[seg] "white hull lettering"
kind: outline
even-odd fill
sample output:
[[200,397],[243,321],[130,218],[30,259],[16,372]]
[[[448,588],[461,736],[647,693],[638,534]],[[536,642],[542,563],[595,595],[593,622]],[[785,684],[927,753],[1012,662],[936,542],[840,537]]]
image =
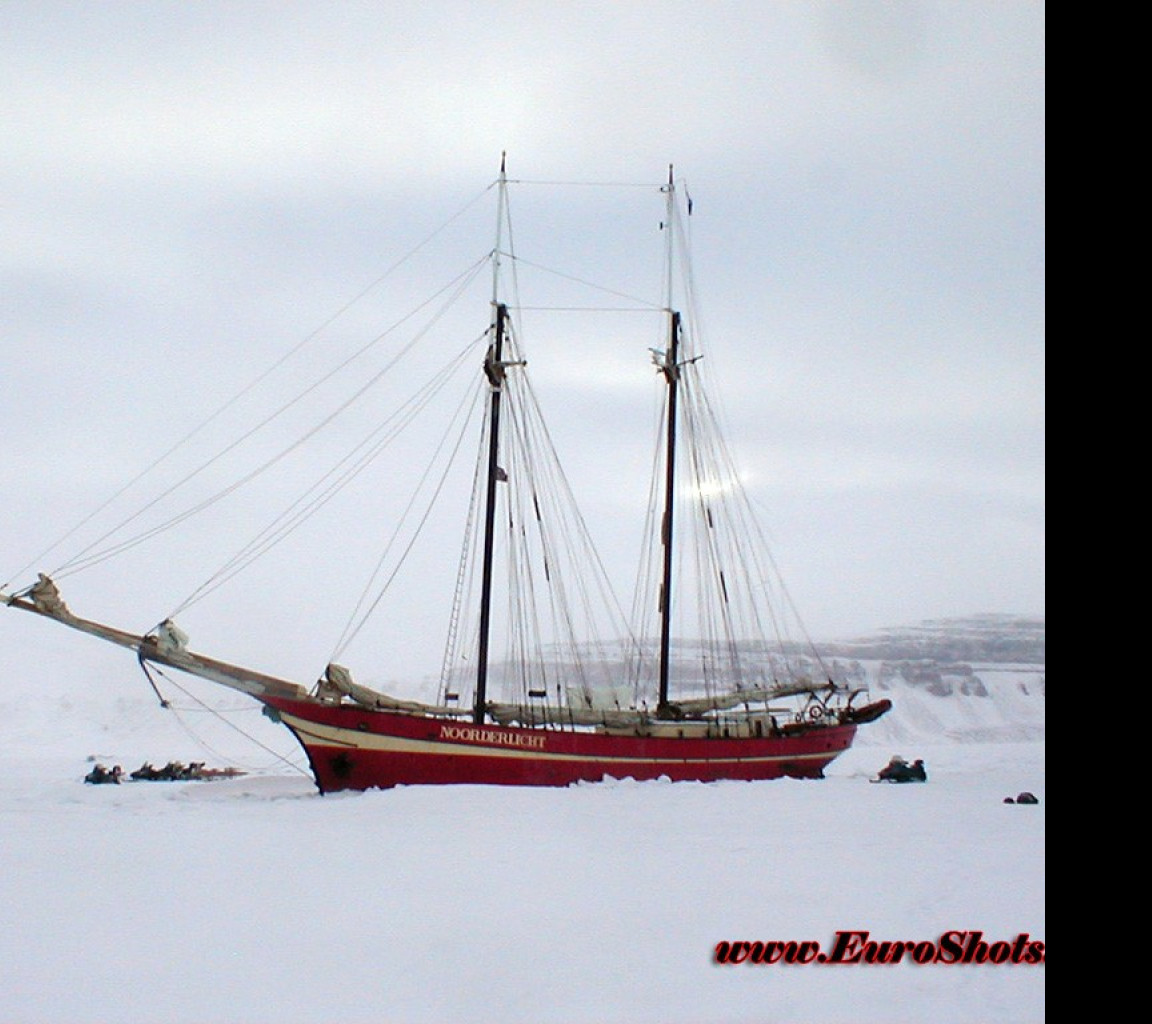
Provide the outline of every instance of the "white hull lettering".
[[439,739],[450,741],[521,748],[544,749],[546,736],[507,732],[471,726],[451,725],[441,725]]

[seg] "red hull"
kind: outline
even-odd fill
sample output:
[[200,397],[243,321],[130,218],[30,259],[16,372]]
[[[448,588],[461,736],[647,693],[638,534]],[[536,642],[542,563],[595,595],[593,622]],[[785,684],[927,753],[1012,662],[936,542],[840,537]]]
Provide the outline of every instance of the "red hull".
[[264,697],[305,748],[320,792],[382,788],[413,784],[478,784],[564,786],[580,781],[601,781],[604,777],[644,780],[666,777],[674,781],[765,780],[784,777],[821,778],[825,767],[852,744],[856,723],[813,727],[798,733],[762,737],[720,738],[617,735],[535,728],[504,727],[287,699]]

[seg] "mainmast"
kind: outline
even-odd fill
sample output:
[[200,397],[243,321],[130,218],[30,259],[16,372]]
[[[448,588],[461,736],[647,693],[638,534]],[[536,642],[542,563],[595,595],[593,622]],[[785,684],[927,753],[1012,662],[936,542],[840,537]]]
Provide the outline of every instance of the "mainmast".
[[501,361],[507,316],[507,306],[498,302],[495,311],[494,339],[485,359],[484,370],[490,384],[490,414],[484,537],[478,653],[478,663],[473,718],[476,723],[482,723],[485,715],[491,604],[493,551],[494,545],[497,485],[500,476],[498,463],[501,398],[506,364]]
[[491,610],[492,572],[495,529],[497,486],[499,475],[499,435],[501,400],[506,366],[502,361],[507,312],[506,305],[498,301],[502,229],[505,215],[506,187],[505,155],[502,153],[497,208],[496,246],[493,253],[493,340],[486,353],[484,371],[490,386],[490,409],[484,537],[479,627],[477,676],[473,708],[473,719],[477,724],[484,722],[486,698]]
[[668,701],[670,665],[675,481],[675,469],[679,368],[680,313],[673,310],[673,255],[675,202],[673,169],[670,164],[668,183],[665,189],[667,211],[664,227],[667,232],[667,275],[669,326],[669,342],[661,366],[668,388],[665,458],[665,500],[661,533],[663,548],[663,571],[660,598],[661,635],[660,641],[657,714],[662,717],[670,713]]

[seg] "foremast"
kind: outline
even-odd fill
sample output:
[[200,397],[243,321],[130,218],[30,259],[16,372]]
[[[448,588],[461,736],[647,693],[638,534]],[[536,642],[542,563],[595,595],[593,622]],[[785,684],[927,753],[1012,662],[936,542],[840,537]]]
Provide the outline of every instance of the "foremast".
[[673,272],[675,197],[673,166],[669,165],[668,182],[664,189],[667,209],[664,226],[667,233],[667,274],[669,329],[668,349],[657,360],[668,389],[665,446],[664,506],[661,531],[663,554],[662,579],[660,594],[660,612],[661,630],[658,671],[658,692],[657,715],[661,718],[677,717],[676,709],[669,703],[669,688],[671,649],[671,617],[672,611],[676,453],[680,364],[680,348],[681,316],[673,307]]
[[474,721],[478,724],[484,722],[489,658],[491,607],[497,488],[500,476],[499,457],[499,439],[500,417],[505,365],[502,360],[507,308],[503,303],[496,303],[495,310],[494,338],[485,359],[484,368],[490,387],[489,435],[480,611],[479,616],[478,663],[473,712]]
[[492,304],[493,308],[492,341],[486,353],[483,369],[490,387],[486,492],[477,660],[477,673],[472,714],[475,723],[480,724],[485,720],[486,712],[491,616],[492,578],[496,523],[497,487],[501,473],[499,462],[499,441],[501,402],[507,364],[502,360],[508,315],[507,305],[499,301],[499,288],[502,230],[507,208],[506,154],[502,154],[498,185],[496,243],[493,253]]

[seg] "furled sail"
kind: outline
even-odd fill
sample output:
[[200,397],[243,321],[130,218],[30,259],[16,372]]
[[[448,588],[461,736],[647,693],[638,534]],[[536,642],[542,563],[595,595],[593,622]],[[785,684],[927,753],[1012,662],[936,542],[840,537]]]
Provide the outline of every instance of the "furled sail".
[[485,703],[485,711],[500,725],[522,725],[533,726],[549,723],[595,726],[602,725],[625,727],[643,724],[651,721],[655,717],[641,710],[589,709],[570,706],[492,702]]
[[346,667],[334,663],[327,665],[324,678],[320,681],[318,694],[320,699],[338,703],[346,696],[362,706],[378,710],[396,711],[404,713],[443,716],[466,716],[472,714],[470,709],[440,705],[433,705],[420,702],[395,698],[355,682],[350,672]]

